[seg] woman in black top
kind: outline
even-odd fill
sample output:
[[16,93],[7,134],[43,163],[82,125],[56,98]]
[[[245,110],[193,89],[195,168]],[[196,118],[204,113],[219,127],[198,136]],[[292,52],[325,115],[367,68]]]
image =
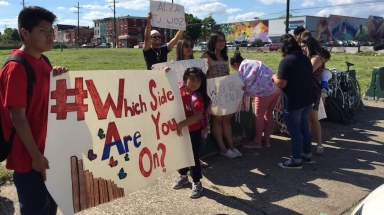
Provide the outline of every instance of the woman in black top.
[[281,90],[282,103],[284,119],[291,137],[292,151],[292,159],[279,164],[280,168],[297,169],[302,169],[302,159],[306,162],[311,162],[311,135],[309,129],[309,113],[312,107],[314,100],[312,81],[312,66],[308,57],[303,54],[301,48],[293,36],[289,34],[285,34],[281,38],[283,58],[279,65],[278,74],[273,75],[272,79]]

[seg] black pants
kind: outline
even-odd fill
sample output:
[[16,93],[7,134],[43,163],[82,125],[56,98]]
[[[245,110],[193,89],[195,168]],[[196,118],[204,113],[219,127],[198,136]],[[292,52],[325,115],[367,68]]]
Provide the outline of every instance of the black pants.
[[192,180],[193,178],[193,182],[199,182],[202,177],[201,168],[199,158],[199,152],[200,144],[202,143],[201,130],[196,131],[190,132],[190,136],[192,144],[192,147],[195,165],[190,167],[182,168],[184,169],[179,169],[178,171],[180,175],[187,175],[187,174],[190,169]]
[[31,172],[23,173],[14,172],[13,175],[14,182],[16,187],[19,200],[20,208],[20,215],[55,215],[57,211],[57,205],[49,193],[45,185],[44,180],[40,172],[32,170]]

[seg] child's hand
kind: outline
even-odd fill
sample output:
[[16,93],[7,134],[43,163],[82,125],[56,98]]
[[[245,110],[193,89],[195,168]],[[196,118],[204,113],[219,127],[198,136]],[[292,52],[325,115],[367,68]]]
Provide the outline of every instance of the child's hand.
[[39,155],[33,159],[32,160],[32,169],[36,171],[41,173],[43,177],[44,181],[46,181],[46,169],[49,169],[49,163],[47,159],[44,155],[41,154]]
[[57,66],[53,67],[53,76],[55,77],[60,75],[69,71],[69,69],[61,66]]
[[181,127],[180,123],[178,123],[176,128],[177,134],[178,136],[182,136],[182,125]]

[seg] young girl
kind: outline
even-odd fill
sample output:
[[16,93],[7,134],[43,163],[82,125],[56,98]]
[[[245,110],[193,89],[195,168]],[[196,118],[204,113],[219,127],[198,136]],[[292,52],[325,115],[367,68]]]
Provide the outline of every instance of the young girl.
[[245,148],[261,148],[262,144],[263,134],[264,131],[264,141],[266,147],[270,147],[270,137],[273,126],[273,118],[272,114],[273,110],[276,105],[279,95],[279,90],[274,84],[271,79],[273,72],[264,64],[261,61],[244,59],[239,52],[235,52],[234,56],[230,59],[230,63],[233,69],[239,72],[239,77],[244,81],[245,87],[244,86],[245,95],[254,97],[254,108],[256,119],[255,124],[256,122],[255,138],[251,143],[242,145]]
[[[222,32],[218,31],[214,31],[210,36],[207,45],[208,50],[201,56],[208,59],[208,65],[207,78],[214,78],[229,75],[229,70],[228,57],[225,36]],[[242,156],[241,152],[238,151],[234,146],[232,135],[231,120],[233,114],[229,114],[222,116],[216,115],[212,115],[213,122],[212,131],[219,148],[220,155],[231,158]],[[225,144],[224,138],[228,145],[228,149]]]
[[192,144],[195,165],[188,168],[179,169],[178,171],[180,175],[173,184],[174,189],[181,189],[185,184],[189,183],[187,175],[188,170],[190,170],[193,181],[192,190],[189,198],[197,198],[200,196],[203,189],[200,179],[202,178],[200,162],[199,161],[199,147],[203,140],[202,138],[203,134],[208,124],[208,117],[210,103],[210,99],[207,94],[207,84],[205,75],[200,68],[193,67],[186,70],[183,76],[183,84],[180,88],[180,91],[186,116],[186,119],[177,124],[177,134],[182,136],[182,128],[188,126],[189,131]]
[[[187,60],[194,59],[193,52],[193,46],[194,46],[190,38],[188,37],[184,38],[186,39],[180,40],[178,41],[176,51],[176,61],[183,60]],[[208,167],[208,163],[201,160],[199,161],[202,168],[206,168]]]

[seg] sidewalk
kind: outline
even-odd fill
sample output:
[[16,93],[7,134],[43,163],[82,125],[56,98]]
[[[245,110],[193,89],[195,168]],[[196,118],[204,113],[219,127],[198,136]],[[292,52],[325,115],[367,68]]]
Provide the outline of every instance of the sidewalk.
[[[83,215],[104,214],[285,214],[296,214],[317,215],[324,213],[329,215],[340,214],[349,214],[361,199],[367,196],[369,192],[384,183],[384,102],[364,101],[366,109],[357,113],[355,124],[345,126],[322,121],[323,137],[326,146],[324,156],[314,156],[315,164],[307,165],[301,170],[288,170],[279,168],[277,164],[282,158],[290,156],[290,146],[289,139],[279,136],[272,136],[272,148],[250,149],[238,148],[244,155],[240,158],[230,159],[219,156],[213,156],[203,160],[209,162],[210,168],[204,169],[202,182],[205,189],[201,198],[193,200],[189,198],[190,186],[180,190],[173,190],[171,186],[172,182],[177,175],[175,172],[160,178],[157,182],[146,188],[128,195],[124,198],[78,213]],[[1,187],[0,198],[0,215],[18,214],[17,198],[14,186]]]

